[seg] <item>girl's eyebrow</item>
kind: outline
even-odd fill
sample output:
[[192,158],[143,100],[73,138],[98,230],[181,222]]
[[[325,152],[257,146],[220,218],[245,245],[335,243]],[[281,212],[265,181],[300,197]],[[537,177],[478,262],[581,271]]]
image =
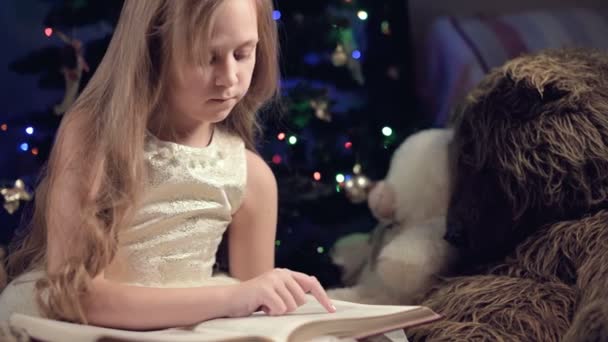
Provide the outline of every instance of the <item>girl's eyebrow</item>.
[[239,45],[235,50],[239,50],[243,49],[252,48],[256,46],[258,42],[258,39],[251,39]]
[[257,44],[259,40],[257,39],[251,39],[243,43],[238,47],[240,48],[245,47],[252,46]]
[[[259,39],[257,38],[252,38],[238,45],[237,50],[243,48],[255,46],[259,41]],[[222,48],[223,47],[219,44],[216,46],[211,46],[211,50],[214,51],[221,50]]]

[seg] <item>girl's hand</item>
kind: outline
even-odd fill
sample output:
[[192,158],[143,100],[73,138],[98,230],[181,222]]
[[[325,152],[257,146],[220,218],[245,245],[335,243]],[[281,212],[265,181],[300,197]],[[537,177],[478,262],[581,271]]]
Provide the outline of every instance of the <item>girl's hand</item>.
[[252,279],[237,285],[231,303],[230,317],[239,317],[248,316],[254,312],[261,310],[270,316],[282,315],[293,311],[306,302],[306,293],[310,292],[325,309],[329,312],[335,312],[335,308],[331,303],[330,299],[321,285],[315,277],[286,269],[277,268]]

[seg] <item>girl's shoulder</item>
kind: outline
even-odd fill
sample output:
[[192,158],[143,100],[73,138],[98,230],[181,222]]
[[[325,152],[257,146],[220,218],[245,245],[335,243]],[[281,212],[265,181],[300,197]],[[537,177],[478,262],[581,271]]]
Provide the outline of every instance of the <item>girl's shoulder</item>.
[[224,128],[220,127],[216,127],[214,130],[213,137],[210,146],[215,143],[216,147],[220,147],[224,149],[233,149],[237,150],[244,149],[245,145],[243,139],[239,136],[228,131]]

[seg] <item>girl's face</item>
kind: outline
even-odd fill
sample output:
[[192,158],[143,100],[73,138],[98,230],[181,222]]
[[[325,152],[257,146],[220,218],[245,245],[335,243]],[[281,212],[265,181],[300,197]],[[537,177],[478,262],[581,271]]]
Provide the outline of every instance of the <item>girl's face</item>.
[[[249,89],[256,60],[256,48],[258,40],[256,0],[225,0],[217,10],[211,30],[211,40],[208,45],[210,53],[205,61],[205,67],[179,65],[175,66],[181,72],[172,74],[169,89],[169,100],[171,120],[175,119],[177,124],[181,126],[186,125],[190,127],[202,124],[219,122],[225,119],[234,107],[244,96]],[[182,78],[177,77],[180,73]]]

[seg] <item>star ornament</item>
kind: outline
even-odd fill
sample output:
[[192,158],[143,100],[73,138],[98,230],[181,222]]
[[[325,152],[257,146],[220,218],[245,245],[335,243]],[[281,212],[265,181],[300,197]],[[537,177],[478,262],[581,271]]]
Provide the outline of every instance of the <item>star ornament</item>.
[[367,199],[372,186],[372,182],[366,175],[359,174],[348,180],[345,184],[345,188],[347,196],[351,201],[351,202],[356,204],[365,202]]
[[25,183],[20,179],[16,180],[13,188],[1,188],[0,193],[4,198],[4,207],[7,212],[12,215],[16,211],[19,209],[20,203],[22,201],[30,201],[33,197],[25,190]]
[[311,100],[310,103],[311,107],[315,110],[315,116],[322,121],[331,122],[332,116],[328,108],[328,102],[325,100]]

